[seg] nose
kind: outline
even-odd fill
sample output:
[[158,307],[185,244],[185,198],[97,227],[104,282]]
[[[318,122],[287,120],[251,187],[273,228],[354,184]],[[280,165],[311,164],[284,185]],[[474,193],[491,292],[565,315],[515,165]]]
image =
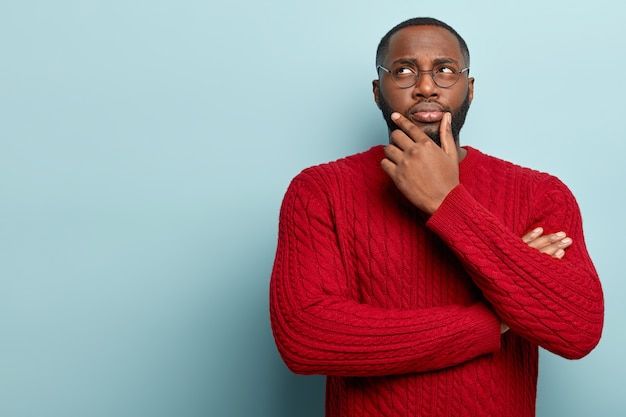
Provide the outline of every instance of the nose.
[[432,74],[432,70],[419,70],[419,76],[415,85],[413,94],[417,97],[430,97],[438,95],[438,88],[434,81]]

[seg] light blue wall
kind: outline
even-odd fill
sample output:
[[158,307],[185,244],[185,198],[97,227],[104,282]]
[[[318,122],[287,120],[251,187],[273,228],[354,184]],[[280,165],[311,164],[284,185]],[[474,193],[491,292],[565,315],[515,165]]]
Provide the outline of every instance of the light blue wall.
[[0,8],[0,416],[7,417],[214,416],[261,417],[322,416],[323,378],[291,376],[276,354],[268,322],[268,281],[274,255],[279,204],[290,179],[306,166],[334,159],[385,141],[385,129],[371,96],[374,49],[384,32],[403,19],[423,14],[441,18],[457,28],[470,44],[477,93],[461,140],[486,152],[559,175],[577,195],[583,213],[588,245],[606,291],[606,326],[602,342],[588,358],[572,363],[542,351],[538,416],[626,416],[624,265],[626,149],[624,129],[626,64],[624,23],[626,10],[616,2],[525,1],[519,7],[496,1],[392,2],[318,0],[306,3],[283,0],[225,2],[149,0],[2,1]]

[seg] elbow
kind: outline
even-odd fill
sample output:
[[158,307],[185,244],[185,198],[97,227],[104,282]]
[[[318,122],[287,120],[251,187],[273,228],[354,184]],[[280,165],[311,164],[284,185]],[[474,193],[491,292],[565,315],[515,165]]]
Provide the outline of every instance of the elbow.
[[602,328],[595,334],[591,335],[587,335],[587,337],[583,338],[576,343],[572,345],[570,349],[564,354],[562,356],[567,359],[572,360],[577,360],[583,358],[593,351],[598,344],[601,338]]
[[593,351],[600,341],[603,328],[603,320],[593,325],[590,326],[584,331],[579,328],[572,329],[571,337],[555,346],[552,350],[549,346],[548,350],[568,360],[577,360],[583,358]]
[[291,352],[287,352],[284,350],[279,348],[279,352],[282,359],[285,364],[290,371],[296,374],[303,375],[310,375],[316,373],[308,363],[300,356]]
[[584,328],[578,327],[578,337],[574,345],[576,348],[570,357],[565,357],[568,359],[580,359],[591,353],[600,342],[603,330],[604,322],[604,304],[602,303],[597,309],[593,315],[590,315],[589,320]]
[[567,349],[561,351],[557,351],[553,352],[568,360],[578,360],[583,358],[589,354],[597,345],[599,341],[586,345],[572,346]]
[[312,359],[311,354],[313,352],[308,352],[309,349],[292,339],[286,339],[274,332],[274,337],[278,352],[281,358],[289,370],[295,374],[306,375],[317,374],[315,363]]
[[564,358],[571,360],[575,360],[582,359],[594,350],[601,340],[604,324],[604,303],[601,296],[598,302],[594,303],[593,308],[589,308],[577,315],[579,318],[584,316],[585,320],[577,319],[569,321],[558,333],[562,338],[559,344],[561,348],[557,348],[553,352]]
[[298,331],[288,324],[293,320],[277,314],[275,310],[270,311],[271,326],[275,344],[281,358],[289,370],[295,374],[306,375],[315,374],[313,358],[314,354],[311,349],[310,344],[300,335]]

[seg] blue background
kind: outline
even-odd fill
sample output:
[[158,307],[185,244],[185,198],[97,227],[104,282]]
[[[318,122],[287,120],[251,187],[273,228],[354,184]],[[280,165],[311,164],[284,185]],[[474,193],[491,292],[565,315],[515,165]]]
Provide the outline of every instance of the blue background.
[[606,322],[602,342],[591,355],[574,363],[542,351],[537,416],[621,416],[626,415],[625,312],[622,238],[626,235],[624,183],[624,96],[626,92],[624,33],[625,8],[617,2],[526,1],[517,5],[501,2],[334,1],[296,2],[284,0],[219,2],[158,0],[29,1],[0,3],[0,415],[8,417],[43,416],[321,416],[323,412],[323,377],[292,376],[282,363],[274,346],[268,319],[268,283],[275,250],[278,210],[289,180],[305,167],[344,156],[386,141],[386,130],[371,95],[375,47],[384,33],[399,21],[418,15],[440,17],[465,36],[472,54],[472,75],[476,77],[475,98],[460,140],[493,155],[558,175],[577,195],[584,218],[588,247],[603,282],[606,298]]

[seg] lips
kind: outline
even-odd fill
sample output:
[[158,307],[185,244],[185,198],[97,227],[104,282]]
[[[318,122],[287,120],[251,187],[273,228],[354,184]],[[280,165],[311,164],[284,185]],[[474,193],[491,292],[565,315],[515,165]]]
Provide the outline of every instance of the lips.
[[433,123],[441,121],[445,112],[442,106],[436,103],[428,102],[422,102],[417,104],[410,108],[409,113],[412,120],[423,123]]

